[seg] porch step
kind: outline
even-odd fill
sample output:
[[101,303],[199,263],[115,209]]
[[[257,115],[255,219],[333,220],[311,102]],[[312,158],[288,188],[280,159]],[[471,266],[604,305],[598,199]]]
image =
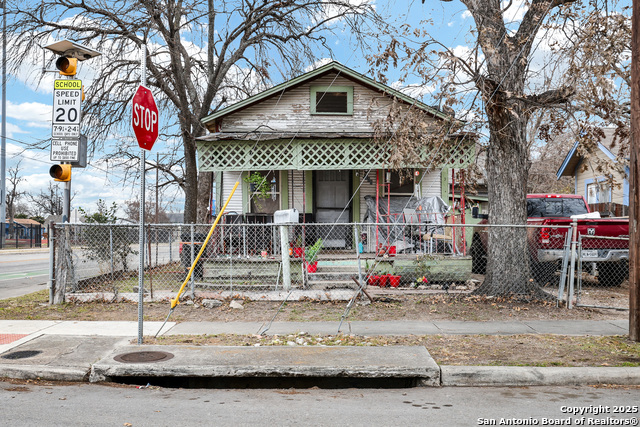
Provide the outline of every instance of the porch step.
[[352,289],[356,290],[357,286],[353,280],[346,281],[338,280],[315,280],[309,282],[309,288],[314,289],[333,289],[337,288]]

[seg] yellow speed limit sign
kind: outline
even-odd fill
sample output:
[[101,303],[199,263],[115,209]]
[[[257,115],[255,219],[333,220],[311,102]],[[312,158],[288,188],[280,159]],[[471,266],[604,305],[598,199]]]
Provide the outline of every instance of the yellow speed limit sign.
[[55,80],[54,85],[53,110],[52,127],[52,138],[79,138],[80,134],[81,107],[82,95],[82,81],[73,79],[75,80]]

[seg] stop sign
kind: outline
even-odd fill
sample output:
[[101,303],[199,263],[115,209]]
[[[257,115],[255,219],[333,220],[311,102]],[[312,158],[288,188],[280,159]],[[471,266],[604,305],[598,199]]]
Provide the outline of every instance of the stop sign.
[[154,98],[150,89],[140,85],[137,90],[133,98],[132,103],[133,110],[132,117],[132,126],[140,148],[147,150],[151,150],[158,136],[158,110]]

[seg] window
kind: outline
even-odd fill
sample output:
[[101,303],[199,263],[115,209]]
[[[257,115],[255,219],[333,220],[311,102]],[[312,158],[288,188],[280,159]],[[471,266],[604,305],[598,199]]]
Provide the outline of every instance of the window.
[[[280,180],[279,171],[262,171],[260,172],[253,172],[253,174],[258,174],[262,178],[258,184],[254,185],[249,184],[249,193],[251,196],[250,206],[251,204],[251,213],[258,213],[273,214],[275,211],[280,209]],[[265,198],[260,191],[260,184],[264,185],[267,193]]]
[[[419,191],[416,187],[419,181],[415,181],[415,175],[412,170],[405,170],[401,178],[401,174],[397,171],[386,170],[381,176],[380,178],[385,184],[383,188],[384,189],[383,194],[387,195],[387,187],[389,195],[394,196],[412,196],[419,193]],[[389,186],[386,185],[387,174],[390,174],[391,181]]]
[[531,198],[527,200],[527,217],[569,217],[572,215],[586,214],[587,210],[582,198]]
[[587,183],[587,203],[590,204],[609,202],[611,199],[611,189],[610,185],[605,182],[596,182],[592,183]]
[[311,114],[353,115],[353,87],[343,86],[312,86],[310,96]]

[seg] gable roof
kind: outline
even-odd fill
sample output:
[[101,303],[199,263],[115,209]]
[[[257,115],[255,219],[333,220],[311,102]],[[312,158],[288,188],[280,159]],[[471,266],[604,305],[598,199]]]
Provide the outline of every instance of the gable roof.
[[[576,141],[566,156],[556,174],[558,180],[559,179],[564,176],[574,176],[575,170],[583,159],[583,156],[577,153],[577,149],[579,145],[579,141]],[[610,145],[614,136],[611,128],[604,128],[605,136],[604,143],[598,141],[597,146],[605,155],[608,158],[613,162],[617,162],[615,153],[604,144]],[[619,149],[615,149],[616,153]]]
[[218,119],[245,108],[251,106],[287,90],[294,88],[307,82],[318,78],[331,72],[337,72],[342,76],[358,83],[373,90],[398,98],[404,102],[418,107],[435,117],[444,120],[448,120],[453,119],[453,117],[431,106],[426,105],[418,100],[388,86],[363,75],[347,67],[336,61],[333,61],[327,64],[252,96],[216,112],[206,117],[201,120],[204,125],[208,127],[214,125]]
[[[31,219],[23,218],[14,218],[14,223],[22,226],[37,225],[41,225],[39,222]],[[7,218],[5,223],[9,223],[9,218]]]

